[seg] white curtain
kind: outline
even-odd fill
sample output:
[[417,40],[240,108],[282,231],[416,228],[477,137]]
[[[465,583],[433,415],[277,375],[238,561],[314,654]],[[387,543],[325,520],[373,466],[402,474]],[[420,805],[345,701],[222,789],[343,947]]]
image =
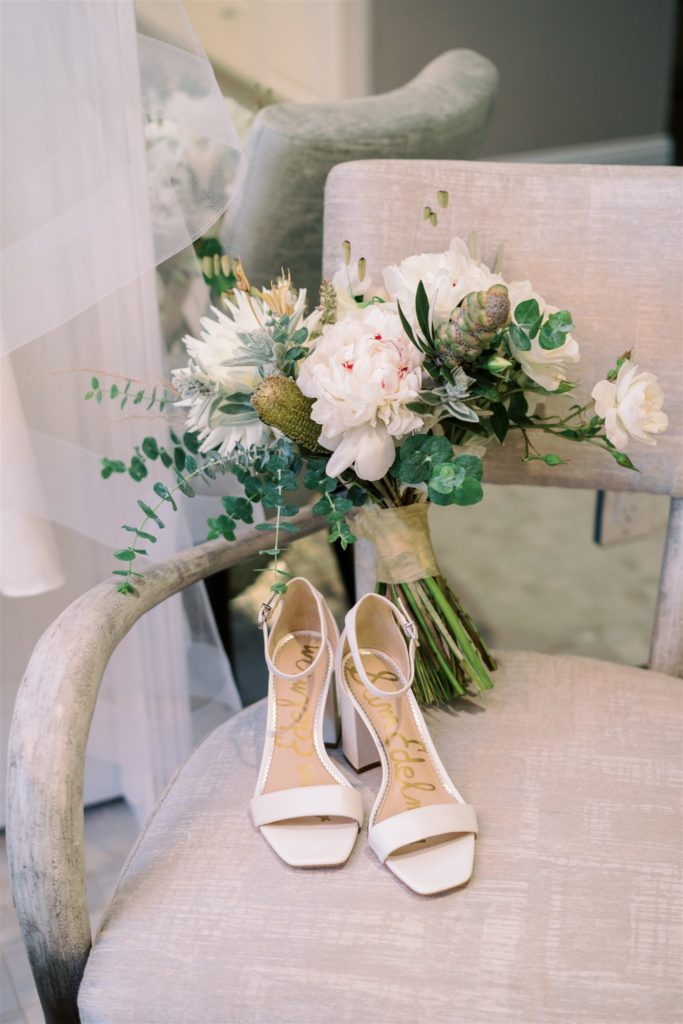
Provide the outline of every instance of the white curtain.
[[[5,610],[26,635],[46,627],[45,608],[58,609],[108,574],[113,548],[123,546],[122,523],[136,523],[137,497],[147,498],[152,489],[123,477],[104,482],[99,475],[100,455],[127,458],[145,433],[166,441],[167,418],[108,401],[100,406],[83,400],[93,375],[108,383],[118,374],[151,384],[163,382],[164,360],[153,268],[213,226],[239,184],[242,162],[237,137],[207,62],[178,1],[155,0],[167,9],[168,38],[159,40],[137,32],[133,4],[127,0],[4,0],[0,5],[2,44],[2,396],[1,589]],[[123,793],[142,818],[151,808],[168,778],[205,729],[241,706],[230,669],[221,648],[203,587],[197,587],[150,613],[129,635],[107,671],[91,737],[90,764],[114,767]],[[191,542],[183,518],[169,519],[153,552],[159,558]]]

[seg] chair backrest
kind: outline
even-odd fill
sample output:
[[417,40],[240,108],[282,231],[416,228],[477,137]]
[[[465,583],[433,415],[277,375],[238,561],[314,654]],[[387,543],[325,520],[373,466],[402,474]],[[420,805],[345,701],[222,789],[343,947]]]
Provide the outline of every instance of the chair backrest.
[[[438,252],[447,248],[451,236],[478,232],[483,260],[493,261],[499,244],[504,244],[503,275],[510,280],[528,278],[548,302],[572,312],[581,349],[578,400],[585,397],[623,351],[633,347],[636,362],[657,374],[664,391],[669,428],[654,447],[634,444],[633,457],[641,472],[623,470],[603,452],[588,446],[553,441],[552,448],[572,460],[566,465],[550,467],[521,461],[522,444],[513,439],[501,448],[491,444],[485,460],[485,478],[493,482],[541,484],[683,495],[683,170],[663,167],[499,164],[483,162],[374,160],[338,165],[328,177],[325,201],[324,273],[329,277],[340,265],[343,239],[351,240],[354,256],[366,256],[369,274],[379,276],[382,268],[415,252]],[[438,210],[439,222],[435,229],[421,215],[427,203]],[[448,209],[438,209],[436,191],[449,191]]]
[[497,72],[489,60],[469,50],[452,50],[432,61],[413,81],[390,93],[342,102],[314,104],[282,103],[266,107],[256,118],[247,148],[247,176],[242,193],[227,215],[221,239],[231,256],[240,256],[251,282],[259,288],[274,279],[283,267],[290,269],[297,287],[306,287],[315,306],[321,277],[324,184],[331,167],[343,161],[383,157],[452,159],[474,157],[490,114],[497,85]]

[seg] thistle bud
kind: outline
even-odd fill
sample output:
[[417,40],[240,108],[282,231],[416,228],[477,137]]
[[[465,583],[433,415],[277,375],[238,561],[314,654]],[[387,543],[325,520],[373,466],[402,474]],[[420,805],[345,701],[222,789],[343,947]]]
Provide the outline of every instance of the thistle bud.
[[318,439],[321,428],[310,416],[313,400],[303,395],[296,383],[289,377],[272,375],[264,379],[253,392],[251,399],[252,404],[261,421],[273,427],[307,451],[316,454],[328,454],[327,450],[318,444]]
[[496,375],[503,375],[512,365],[511,361],[500,355],[497,354],[490,357],[485,364],[486,368],[492,373]]
[[437,193],[437,199],[440,207],[444,209],[448,207],[449,197],[447,190],[439,190]]
[[364,279],[366,274],[367,262],[364,256],[358,259],[358,276],[361,283]]
[[443,348],[455,361],[471,362],[490,347],[495,338],[510,323],[510,302],[506,285],[496,284],[484,292],[473,292],[465,296],[460,306],[453,310],[448,321],[437,330],[437,337]]
[[352,250],[350,241],[346,240],[342,243],[344,265],[349,266],[351,261],[351,256]]

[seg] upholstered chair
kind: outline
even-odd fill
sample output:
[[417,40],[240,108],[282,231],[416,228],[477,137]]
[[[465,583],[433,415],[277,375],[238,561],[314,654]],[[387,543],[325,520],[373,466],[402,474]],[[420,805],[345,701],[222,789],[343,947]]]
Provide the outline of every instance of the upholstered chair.
[[[11,737],[7,831],[15,904],[48,1022],[180,1024],[371,1022],[461,1024],[667,1024],[681,1018],[681,933],[677,894],[681,865],[680,785],[683,625],[682,176],[673,168],[536,166],[433,161],[371,161],[342,165],[329,178],[326,197],[325,269],[333,269],[341,239],[349,238],[374,272],[414,249],[415,211],[439,188],[450,192],[449,214],[427,238],[434,248],[476,228],[485,257],[504,242],[509,276],[528,276],[545,297],[570,306],[583,338],[581,380],[597,380],[626,343],[663,384],[671,424],[655,448],[638,450],[639,473],[628,472],[588,446],[571,449],[572,462],[551,468],[523,462],[515,445],[486,454],[486,481],[651,492],[671,496],[671,513],[648,669],[572,656],[500,650],[494,689],[428,712],[428,725],[447,770],[476,808],[480,824],[474,875],[465,888],[435,897],[419,897],[398,883],[368,850],[365,829],[344,868],[296,870],[279,861],[248,820],[267,718],[264,700],[241,712],[210,735],[178,771],[132,851],[93,941],[86,902],[82,797],[84,751],[104,666],[123,636],[147,610],[195,581],[252,555],[263,543],[255,531],[234,547],[215,540],[151,567],[135,601],[118,594],[109,580],[78,600],[48,629],[35,650],[18,697]],[[356,777],[337,751],[336,757],[369,808],[379,783],[378,769]],[[321,527],[306,510],[297,519],[304,532]],[[518,599],[511,573],[508,600]],[[373,582],[364,566],[360,586]]]

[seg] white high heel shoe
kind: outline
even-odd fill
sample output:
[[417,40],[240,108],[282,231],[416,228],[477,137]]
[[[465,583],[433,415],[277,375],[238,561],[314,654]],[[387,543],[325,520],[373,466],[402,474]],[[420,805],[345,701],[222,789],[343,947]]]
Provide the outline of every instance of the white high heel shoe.
[[[329,740],[335,741],[336,725],[335,691],[330,683],[338,637],[337,627],[321,594],[306,579],[298,578],[291,580],[285,593],[263,606],[259,614],[259,627],[263,629],[265,658],[270,671],[266,738],[255,794],[249,806],[254,824],[281,859],[293,867],[337,866],[348,859],[363,820],[362,798],[329,759],[324,746],[326,722]],[[278,608],[270,636],[269,622]]]
[[[418,631],[402,605],[399,609],[386,598],[370,593],[361,598],[346,616],[345,628],[337,649],[336,670],[342,708],[342,722],[356,739],[350,759],[356,768],[364,767],[358,747],[364,744],[367,759],[367,737],[360,728],[351,729],[350,715],[357,714],[374,742],[384,771],[381,786],[370,816],[368,832],[369,844],[381,862],[416,893],[427,895],[464,885],[472,875],[477,824],[474,808],[465,803],[449,777],[435,749],[419,707],[411,691]],[[346,753],[346,734],[342,733]]]

